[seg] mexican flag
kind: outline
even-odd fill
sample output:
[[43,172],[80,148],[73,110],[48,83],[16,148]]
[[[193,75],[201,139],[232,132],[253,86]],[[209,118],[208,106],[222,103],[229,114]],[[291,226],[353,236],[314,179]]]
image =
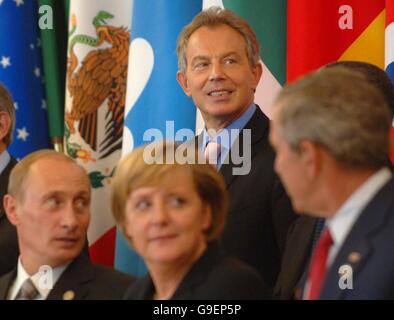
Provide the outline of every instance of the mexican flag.
[[64,143],[66,153],[84,167],[88,172],[92,187],[91,223],[88,232],[88,238],[90,246],[90,253],[92,261],[112,266],[114,261],[114,248],[116,232],[114,220],[110,209],[109,188],[115,167],[121,155],[127,74],[128,54],[130,35],[132,7],[132,0],[85,0],[83,1],[72,1],[70,5],[66,85],[65,122],[65,132]]

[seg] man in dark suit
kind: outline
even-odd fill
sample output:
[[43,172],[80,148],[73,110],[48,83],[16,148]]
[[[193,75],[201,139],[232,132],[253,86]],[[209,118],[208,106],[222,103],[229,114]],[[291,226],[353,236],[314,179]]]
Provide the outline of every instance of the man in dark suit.
[[256,36],[246,21],[229,11],[218,8],[211,8],[197,15],[191,23],[183,29],[178,39],[177,49],[179,68],[177,79],[186,94],[191,97],[201,113],[206,127],[198,138],[199,148],[224,176],[230,197],[230,207],[228,219],[221,241],[222,248],[246,262],[259,271],[267,285],[272,289],[279,271],[282,252],[288,228],[295,218],[289,201],[273,169],[274,152],[268,142],[269,120],[254,103],[254,92],[262,74],[259,52],[259,46]]
[[16,165],[16,160],[10,156],[6,149],[9,145],[11,143],[13,130],[15,125],[15,110],[12,97],[5,87],[0,84],[0,198],[1,202],[0,207],[0,276],[12,270],[16,265],[19,253],[15,227],[11,225],[6,216],[3,206],[3,196],[7,193],[8,180],[11,169]]
[[394,299],[394,280],[392,273],[394,266],[393,248],[394,238],[394,179],[387,162],[390,142],[390,131],[392,119],[389,107],[381,91],[373,85],[360,73],[342,67],[324,69],[308,76],[283,89],[279,95],[274,106],[273,121],[270,132],[270,140],[277,152],[275,167],[292,201],[293,207],[299,212],[305,212],[315,217],[325,219],[325,227],[313,253],[301,298],[310,299]]
[[51,150],[43,150],[32,153],[19,162],[12,171],[10,177],[8,192],[4,197],[4,207],[9,221],[16,227],[20,254],[16,268],[0,278],[0,299],[33,299],[37,300],[52,299],[121,299],[125,290],[134,279],[129,276],[107,268],[93,265],[83,250],[86,240],[86,234],[90,219],[90,202],[91,192],[89,179],[85,171],[71,159],[65,155]]
[[[324,225],[324,219],[308,216],[301,216],[290,229],[287,237],[287,241],[282,260],[282,266],[274,292],[275,296],[280,299],[293,299],[296,288],[300,281],[305,277],[309,262],[313,246],[316,242]],[[394,86],[386,72],[378,67],[369,63],[358,61],[339,61],[324,66],[323,69],[330,68],[344,67],[361,73],[365,76],[367,81],[378,88],[382,93],[391,110],[391,117],[394,118]],[[388,165],[393,169],[388,158]]]

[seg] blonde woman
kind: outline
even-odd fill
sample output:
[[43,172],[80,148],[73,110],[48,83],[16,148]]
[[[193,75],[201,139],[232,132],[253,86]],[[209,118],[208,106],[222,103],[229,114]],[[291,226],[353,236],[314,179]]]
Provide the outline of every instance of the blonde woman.
[[257,272],[240,261],[225,255],[220,249],[217,240],[223,228],[227,212],[227,198],[224,182],[213,166],[206,164],[191,164],[195,160],[192,156],[187,159],[190,164],[176,164],[177,146],[169,142],[156,143],[156,155],[148,154],[145,146],[137,149],[124,158],[119,165],[113,182],[112,205],[114,216],[129,244],[143,257],[149,272],[147,276],[139,280],[128,289],[125,299],[264,299],[269,297],[269,292]]

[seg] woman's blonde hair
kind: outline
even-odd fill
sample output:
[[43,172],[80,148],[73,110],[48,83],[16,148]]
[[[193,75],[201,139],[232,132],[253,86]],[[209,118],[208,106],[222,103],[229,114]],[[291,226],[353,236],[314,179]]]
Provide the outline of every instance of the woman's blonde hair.
[[[210,207],[212,216],[212,221],[211,225],[206,232],[206,240],[209,241],[217,239],[223,230],[228,208],[228,199],[225,184],[223,179],[213,166],[208,164],[198,164],[196,156],[197,153],[189,148],[183,150],[190,153],[186,162],[179,163],[176,158],[177,150],[179,151],[179,146],[171,142],[156,142],[155,144],[146,145],[136,149],[122,159],[118,166],[112,183],[111,204],[114,217],[124,234],[125,212],[125,208],[128,197],[136,189],[142,187],[159,185],[163,178],[171,174],[180,168],[187,168],[191,173],[196,190],[202,202]],[[155,154],[147,153],[148,148],[152,151],[152,145],[157,152]]]

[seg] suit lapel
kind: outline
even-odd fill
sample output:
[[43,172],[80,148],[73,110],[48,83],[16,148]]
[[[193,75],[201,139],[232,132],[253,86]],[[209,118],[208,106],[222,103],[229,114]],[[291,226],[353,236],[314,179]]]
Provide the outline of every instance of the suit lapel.
[[171,299],[173,300],[184,299],[191,299],[194,295],[195,289],[202,283],[203,283],[209,272],[221,257],[222,255],[217,242],[210,243],[202,256],[195,263],[182,281],[177,289]]
[[373,234],[378,233],[380,229],[384,228],[387,214],[389,214],[389,207],[394,201],[393,197],[394,179],[392,178],[378,193],[363,211],[345,241],[329,271],[323,288],[320,297],[322,299],[340,299],[345,297],[348,291],[346,289],[342,290],[339,286],[339,270],[341,266],[348,265],[352,268],[353,274],[353,287],[356,287],[357,278],[360,271],[367,264],[369,256],[372,255],[373,249],[372,240]]
[[15,267],[15,269],[1,277],[0,280],[0,300],[6,300],[8,295],[8,292],[16,277],[17,273],[17,269]]
[[[258,105],[252,117],[243,129],[251,129],[251,158],[246,160],[251,162],[253,158],[259,149],[255,145],[261,140],[268,134],[269,124],[269,119],[263,114]],[[233,174],[233,169],[239,166],[239,165],[234,164],[231,154],[231,149],[228,154],[227,158],[224,162],[219,171],[221,172],[228,188],[232,183],[238,176]],[[239,155],[243,155],[244,151],[243,140],[244,135],[244,131],[242,129],[239,135],[234,144],[239,146]]]
[[73,261],[66,269],[60,277],[51,291],[46,300],[62,300],[67,299],[80,300],[84,298],[88,293],[88,288],[85,284],[93,280],[95,276],[95,271],[93,265],[87,257],[82,254]]

